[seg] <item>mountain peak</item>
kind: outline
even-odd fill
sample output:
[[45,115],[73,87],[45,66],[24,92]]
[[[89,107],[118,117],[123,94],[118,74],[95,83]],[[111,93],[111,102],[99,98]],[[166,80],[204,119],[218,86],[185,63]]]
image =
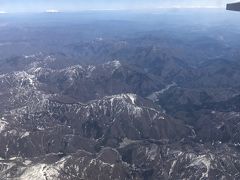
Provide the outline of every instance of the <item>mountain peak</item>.
[[106,99],[117,100],[123,100],[133,105],[135,105],[137,99],[137,95],[135,94],[128,93],[126,94],[122,94],[109,96],[105,97]]

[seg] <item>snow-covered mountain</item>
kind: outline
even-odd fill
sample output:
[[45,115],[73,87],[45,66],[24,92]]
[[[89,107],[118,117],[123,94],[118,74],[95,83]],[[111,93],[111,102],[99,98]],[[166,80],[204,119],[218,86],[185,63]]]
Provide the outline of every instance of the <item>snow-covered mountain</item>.
[[[187,10],[179,11],[138,13],[121,11],[109,12],[56,13],[52,14],[41,13],[27,17],[24,13],[17,17],[13,13],[0,16],[0,169],[0,180],[100,180],[116,180],[125,179],[141,180],[210,179],[234,180],[240,178],[240,156],[239,152],[240,142],[240,98],[239,27],[232,15],[227,17],[219,10]],[[222,21],[215,21],[217,16]]]
[[[195,127],[186,124],[184,120],[168,115],[164,109],[156,103],[161,102],[165,106],[164,102],[167,95],[178,89],[178,85],[174,83],[168,85],[160,78],[144,71],[139,68],[124,64],[116,60],[97,65],[71,65],[64,68],[47,68],[48,63],[54,63],[54,58],[38,58],[34,56],[23,57],[30,61],[17,70],[12,70],[1,75],[0,80],[1,115],[0,124],[0,153],[1,177],[21,179],[100,179],[143,179],[149,177],[156,179],[206,178],[219,176],[232,177],[238,177],[227,169],[217,170],[220,162],[219,154],[227,158],[224,167],[229,166],[238,153],[221,144],[223,140],[227,136],[228,130],[222,131],[223,126],[230,128],[236,127],[238,114],[221,114],[213,112],[217,119],[211,122],[211,126],[205,127],[208,116],[204,115]],[[200,141],[209,141],[210,137],[215,147],[199,144]],[[239,147],[234,133],[231,138],[233,142],[233,147]],[[210,135],[207,127],[215,128],[216,136]],[[228,120],[221,123],[218,119],[226,116]],[[185,101],[179,99],[175,104],[183,105]],[[196,98],[196,106],[202,103]],[[240,161],[235,159],[235,167]],[[190,173],[196,168],[198,173]],[[98,173],[98,178],[92,175]],[[218,146],[222,150],[215,150]],[[233,154],[227,154],[232,150]],[[190,92],[184,94],[190,95]]]

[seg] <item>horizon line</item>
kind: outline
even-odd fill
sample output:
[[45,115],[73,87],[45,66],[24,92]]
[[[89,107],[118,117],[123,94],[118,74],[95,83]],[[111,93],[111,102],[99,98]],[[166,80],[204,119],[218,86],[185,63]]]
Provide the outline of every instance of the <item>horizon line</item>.
[[8,14],[25,13],[74,13],[88,11],[153,11],[165,9],[225,9],[225,7],[213,6],[173,6],[169,7],[165,7],[147,8],[115,8],[97,9],[88,9],[70,10],[52,9],[41,10],[35,11],[10,11],[0,10],[0,14]]

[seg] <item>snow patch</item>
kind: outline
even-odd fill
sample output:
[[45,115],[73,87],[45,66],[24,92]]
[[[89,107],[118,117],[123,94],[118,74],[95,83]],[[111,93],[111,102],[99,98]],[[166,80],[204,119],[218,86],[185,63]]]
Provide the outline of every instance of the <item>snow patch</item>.
[[87,69],[87,76],[86,77],[88,78],[92,76],[92,72],[96,69],[96,67],[91,65],[92,66],[88,66]]
[[159,153],[158,152],[158,146],[154,144],[151,148],[147,148],[146,150],[147,158],[152,161],[154,161]]
[[27,137],[31,134],[28,132],[26,132],[22,134],[21,137],[22,138]]
[[6,119],[2,118],[0,120],[0,133],[4,131],[6,128],[6,126],[9,124],[5,121],[4,120]]
[[114,61],[110,61],[104,64],[103,63],[103,67],[113,68],[112,69],[112,73],[116,70],[120,68],[122,66],[120,62],[121,61],[115,60]]
[[202,173],[202,177],[200,179],[208,178],[209,170],[210,172],[211,163],[211,159],[209,158],[205,155],[199,155],[201,156],[197,156],[195,159],[194,157],[192,162],[188,167],[196,166],[201,167],[205,167],[206,169],[206,171]]
[[137,97],[137,96],[136,94],[132,94],[128,93],[130,94],[122,94],[110,96],[105,97],[108,98],[109,98],[113,101],[114,100],[119,100],[130,103],[133,105],[135,105]]
[[112,65],[116,68],[120,68],[121,66],[121,65],[120,61],[116,60],[114,60],[113,62],[112,60]]
[[113,107],[114,102],[117,102],[119,105],[122,104],[122,109],[124,108],[126,108],[124,109],[128,111],[128,114],[133,115],[137,118],[137,117],[141,117],[143,109],[140,107],[139,107],[135,104],[136,102],[137,96],[134,94],[119,94],[121,95],[116,95],[105,97],[105,99],[110,99],[111,105]]
[[36,84],[35,83],[36,79],[35,81],[35,76],[27,73],[28,72],[22,71],[19,72],[15,72],[14,74],[17,80],[20,84],[20,86],[21,88],[24,84],[25,83],[27,82],[29,86],[30,85],[34,87],[35,87]]
[[218,129],[221,129],[225,124],[226,123],[222,122],[218,125],[217,126],[216,128]]
[[24,58],[26,59],[35,58],[37,56],[33,54],[34,55],[25,55]]
[[19,180],[29,180],[27,179],[36,180],[47,180],[45,179],[57,180],[59,175],[59,171],[61,170],[63,163],[64,162],[60,161],[52,165],[42,164],[38,164],[28,167],[19,178]]
[[119,148],[123,148],[133,143],[138,142],[136,140],[132,140],[127,138],[124,138],[122,142],[120,143]]
[[74,65],[76,66],[72,66],[62,70],[68,78],[71,83],[73,83],[77,78],[80,74],[80,73],[84,71],[83,67],[79,65]]
[[171,177],[172,174],[175,166],[177,162],[177,160],[174,160],[171,166],[169,173],[169,177]]
[[135,104],[137,97],[135,94],[127,94],[127,95],[130,99],[133,105],[134,104]]

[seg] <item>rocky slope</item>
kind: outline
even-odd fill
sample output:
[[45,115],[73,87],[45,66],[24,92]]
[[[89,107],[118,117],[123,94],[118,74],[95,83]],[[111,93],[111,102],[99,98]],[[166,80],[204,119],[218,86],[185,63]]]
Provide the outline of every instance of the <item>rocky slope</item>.
[[240,163],[238,149],[240,144],[238,126],[239,117],[238,98],[238,91],[233,89],[197,88],[190,88],[182,87],[175,83],[168,84],[159,77],[138,68],[118,61],[114,61],[96,65],[69,65],[65,67],[51,68],[51,64],[55,64],[56,59],[52,57],[44,58],[22,57],[30,62],[21,65],[18,70],[10,68],[0,76],[0,89],[1,109],[0,120],[0,174],[2,179],[77,179],[214,179],[218,178],[227,179],[238,179]]

